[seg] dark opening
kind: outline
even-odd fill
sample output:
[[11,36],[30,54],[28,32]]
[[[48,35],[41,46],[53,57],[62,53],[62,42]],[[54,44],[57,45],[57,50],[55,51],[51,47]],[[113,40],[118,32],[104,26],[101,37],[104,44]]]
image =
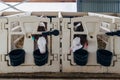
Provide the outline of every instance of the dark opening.
[[82,22],[74,22],[74,31],[79,32],[83,32],[84,31],[83,27]]

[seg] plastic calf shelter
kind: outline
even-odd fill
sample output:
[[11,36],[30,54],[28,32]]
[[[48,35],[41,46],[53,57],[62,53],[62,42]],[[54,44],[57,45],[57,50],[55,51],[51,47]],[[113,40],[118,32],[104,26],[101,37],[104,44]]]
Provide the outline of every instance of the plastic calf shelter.
[[[103,18],[103,19],[99,17],[95,16],[86,16],[84,17],[79,17],[68,19],[70,18],[64,18],[63,21],[62,26],[63,34],[62,32],[63,36],[62,41],[63,41],[62,50],[62,57],[63,63],[62,61],[63,72],[93,72],[97,73],[98,72],[102,73],[103,72],[107,72],[107,67],[105,67],[101,65],[98,64],[97,61],[96,53],[98,48],[97,36],[99,35],[103,35],[105,34],[104,30],[100,30],[103,25],[101,25],[102,22],[106,22],[111,23],[112,21],[111,19]],[[89,53],[88,60],[87,64],[83,66],[79,65],[79,64],[74,62],[74,53],[70,52],[70,48],[72,44],[72,40],[73,40],[75,36],[80,37],[81,39],[81,43],[88,52]],[[82,27],[81,30],[77,31],[74,30],[74,27],[77,26],[73,24],[78,23],[79,23],[83,25],[79,27]],[[109,39],[108,37],[108,42],[109,46],[113,46],[112,43],[113,43],[112,38],[111,36]],[[107,47],[107,45],[105,49],[110,49],[108,50],[112,51],[113,47]],[[87,47],[85,47],[86,45],[86,43],[88,43]],[[111,24],[110,27],[112,27]],[[83,42],[82,40],[83,38]],[[79,59],[80,61],[80,58]],[[112,63],[112,60],[111,61]]]
[[[12,64],[11,62],[16,62],[10,57],[4,54],[5,58],[2,63],[3,64],[2,71],[4,73],[22,72],[58,72],[60,71],[59,56],[59,36],[57,36],[51,35],[46,37],[47,41],[47,48],[48,52],[49,53],[45,54],[45,60],[40,61],[40,59],[36,58],[36,56],[33,56],[34,51],[35,53],[36,47],[36,40],[38,39],[37,37],[34,41],[32,38],[32,36],[37,35],[38,37],[41,36],[41,35],[43,31],[37,31],[38,27],[40,22],[44,22],[45,24],[46,31],[54,30],[55,29],[59,30],[58,26],[59,22],[58,19],[56,19],[51,22],[53,22],[51,25],[49,18],[42,18],[34,16],[8,16],[8,24],[6,24],[6,28],[8,29],[8,44],[7,49],[8,47],[8,52],[10,52],[10,53],[16,49],[22,48],[25,52],[25,58],[24,63],[20,65],[16,64]],[[58,48],[54,51],[53,52],[53,48]],[[39,61],[40,63],[41,64],[36,65]],[[35,57],[35,61],[38,60],[36,61],[38,62],[34,62],[34,57]],[[42,57],[40,54],[39,56],[42,58]],[[52,44],[55,43],[57,44]],[[40,65],[42,66],[37,66]],[[14,67],[15,66],[17,67]]]
[[[120,67],[117,67],[120,65],[119,61],[120,63],[119,56],[120,53],[119,46],[120,48],[119,43],[120,37],[116,36],[112,36],[114,37],[114,43],[113,41],[114,47],[114,52],[116,57],[114,62],[114,66],[108,67],[108,71],[111,73],[119,73],[120,71]],[[119,26],[120,22],[119,24],[120,19],[119,18],[115,18],[114,21],[114,25],[116,25],[116,28],[113,30],[115,31],[119,30]]]
[[[32,15],[18,15],[7,16],[3,18],[0,18],[0,49],[0,73],[29,72],[76,72],[97,73],[120,73],[119,68],[120,64],[119,55],[120,51],[119,50],[119,37],[117,36],[107,36],[105,33],[107,32],[119,30],[119,24],[120,20],[119,18],[107,17],[105,15],[101,17],[96,15],[92,16],[87,14],[79,13],[73,13],[63,12],[60,14],[56,12],[42,12],[38,13],[32,13]],[[46,34],[49,36],[44,36],[47,42],[47,50],[45,54],[39,54],[37,43],[38,38],[42,35],[42,33]],[[75,37],[80,37],[81,41],[80,41],[83,46],[83,50],[82,48],[81,51],[76,51],[74,54],[71,50],[72,42]],[[59,34],[58,36],[54,35],[50,35],[45,32],[46,31],[51,31],[52,34],[52,30],[59,30]],[[23,50],[23,54],[15,53],[14,55],[14,50],[20,50],[22,49]],[[44,28],[46,29],[40,29],[40,23],[44,23]],[[105,51],[105,53],[100,51],[99,53],[99,49]],[[106,54],[106,51],[112,52],[107,54]],[[19,64],[17,63],[16,65],[16,59],[18,60]],[[41,16],[44,15],[43,17],[39,17],[37,16]],[[19,56],[23,56],[24,57],[19,57]],[[20,53],[22,53],[21,50]],[[24,53],[25,50],[25,55]],[[11,63],[13,62],[14,64]]]

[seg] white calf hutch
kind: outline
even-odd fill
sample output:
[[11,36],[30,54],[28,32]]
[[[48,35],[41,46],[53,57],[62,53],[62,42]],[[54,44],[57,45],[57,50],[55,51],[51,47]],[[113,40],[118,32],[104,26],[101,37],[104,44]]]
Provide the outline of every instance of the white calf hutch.
[[[57,12],[34,12],[30,13],[20,13],[12,15],[2,16],[0,18],[0,73],[19,73],[24,72],[22,73],[35,72],[75,72],[96,73],[120,73],[120,48],[119,50],[120,44],[120,30],[119,32],[120,26],[120,18],[118,17],[110,16],[101,14],[89,13],[83,13]],[[38,41],[42,36],[45,40],[47,44],[44,44],[44,41],[39,41],[40,44],[38,46]],[[46,52],[42,53],[41,54],[42,48],[44,48]],[[75,40],[79,42],[75,42],[75,41]],[[38,47],[41,46],[40,48]]]

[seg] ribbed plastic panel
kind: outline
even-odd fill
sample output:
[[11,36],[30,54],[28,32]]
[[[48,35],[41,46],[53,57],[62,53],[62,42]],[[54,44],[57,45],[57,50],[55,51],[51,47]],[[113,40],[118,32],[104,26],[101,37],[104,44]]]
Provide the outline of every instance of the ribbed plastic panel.
[[77,0],[77,11],[80,12],[110,12],[119,13],[120,11],[120,0]]

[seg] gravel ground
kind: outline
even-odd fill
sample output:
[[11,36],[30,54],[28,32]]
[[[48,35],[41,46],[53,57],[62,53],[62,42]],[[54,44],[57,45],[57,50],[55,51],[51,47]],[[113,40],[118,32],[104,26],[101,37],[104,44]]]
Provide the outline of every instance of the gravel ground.
[[0,74],[0,79],[3,80],[9,80],[7,79],[16,80],[39,80],[40,79],[45,80],[49,79],[47,80],[67,80],[65,79],[74,80],[78,80],[76,79],[80,80],[78,79],[87,80],[105,80],[103,79],[110,80],[120,80],[120,74],[116,74],[102,73],[103,74],[97,73],[64,73],[60,72],[56,73],[49,72],[48,74],[48,72],[44,73],[45,72],[41,72],[39,73],[14,73],[4,74]]

